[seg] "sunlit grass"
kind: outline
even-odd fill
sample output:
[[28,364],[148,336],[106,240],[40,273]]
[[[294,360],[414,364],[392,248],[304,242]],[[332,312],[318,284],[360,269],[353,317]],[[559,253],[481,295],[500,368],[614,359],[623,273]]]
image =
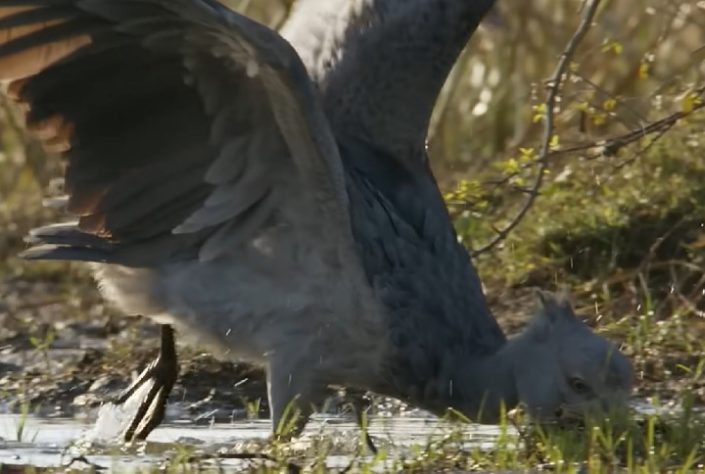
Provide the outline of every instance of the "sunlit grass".
[[[593,420],[579,426],[534,425],[518,410],[503,419],[492,442],[487,436],[466,430],[467,424],[451,417],[424,439],[412,434],[418,441],[409,446],[407,438],[376,440],[379,451],[375,456],[367,449],[364,436],[349,436],[341,445],[341,439],[330,433],[309,434],[304,441],[289,442],[278,437],[267,440],[239,441],[229,449],[222,444],[215,450],[206,445],[187,441],[172,443],[137,443],[123,448],[75,444],[63,457],[67,461],[82,456],[88,461],[112,459],[111,472],[201,472],[213,469],[233,469],[236,465],[238,472],[417,472],[524,472],[529,468],[561,473],[592,473],[613,472],[636,473],[667,472],[694,472],[702,470],[705,459],[705,414],[694,406],[692,394],[686,391],[678,397],[677,403],[666,410],[642,410],[629,415],[615,414],[607,419]],[[17,441],[32,442],[22,425]],[[142,454],[154,460],[154,467],[143,468]],[[372,423],[382,423],[377,417]]]
[[[398,447],[392,443],[381,448],[376,456],[365,450],[362,436],[358,448],[343,454],[349,463],[348,468],[351,472],[461,472],[469,471],[520,472],[535,468],[561,473],[644,472],[692,472],[702,469],[705,426],[703,414],[692,410],[684,394],[683,404],[670,415],[644,415],[628,420],[621,418],[616,422],[602,420],[579,428],[571,428],[525,424],[515,425],[506,419],[500,429],[500,434],[490,448],[480,449],[459,423],[431,436],[424,442],[407,447]],[[330,472],[325,461],[330,455],[341,455],[340,449],[324,437],[307,447],[292,449],[290,444],[274,441],[264,444],[257,453],[268,459],[257,460],[255,452],[249,461],[251,470],[258,472],[282,472],[295,466],[307,472]],[[198,456],[189,451],[188,461],[182,454],[184,448],[179,448],[168,466],[175,469],[208,465],[215,460],[209,456],[199,461]],[[223,459],[231,459],[237,452],[223,453]]]

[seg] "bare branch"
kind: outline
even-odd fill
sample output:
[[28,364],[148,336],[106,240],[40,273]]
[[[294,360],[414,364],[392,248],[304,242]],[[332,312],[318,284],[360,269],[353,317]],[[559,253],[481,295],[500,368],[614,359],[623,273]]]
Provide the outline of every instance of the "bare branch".
[[[638,154],[642,154],[677,123],[701,110],[705,109],[705,85],[694,89],[693,94],[697,99],[690,110],[675,112],[663,118],[634,129],[623,134],[610,138],[581,143],[566,147],[550,150],[548,157],[552,158],[577,152],[594,150],[594,154],[588,155],[586,159],[593,159],[604,156],[614,156],[622,149],[648,136],[657,135]],[[539,164],[539,159],[520,163],[518,170],[508,174],[499,179],[485,181],[484,184],[500,187],[505,185],[525,171]],[[635,160],[631,159],[617,166],[621,168]]]
[[563,51],[553,74],[548,83],[548,91],[545,103],[544,120],[544,130],[541,148],[538,159],[538,171],[532,187],[524,204],[512,221],[505,227],[497,232],[497,234],[489,243],[473,252],[474,256],[487,252],[505,239],[511,231],[519,225],[533,205],[543,184],[544,176],[548,166],[555,126],[555,109],[564,78],[568,71],[569,66],[577,48],[588,32],[593,22],[600,0],[588,0],[581,18],[580,24]]
[[705,86],[701,86],[692,93],[699,98],[694,104],[691,110],[676,112],[659,120],[638,129],[635,129],[622,135],[605,140],[595,141],[561,149],[553,150],[549,155],[553,156],[599,148],[601,156],[614,156],[619,151],[626,146],[652,134],[657,134],[666,132],[681,120],[691,115],[698,110],[705,108]]

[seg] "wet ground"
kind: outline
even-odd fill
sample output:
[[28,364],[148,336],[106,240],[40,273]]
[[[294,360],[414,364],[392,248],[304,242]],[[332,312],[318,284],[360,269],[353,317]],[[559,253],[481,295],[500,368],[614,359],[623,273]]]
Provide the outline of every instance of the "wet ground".
[[[0,307],[0,412],[18,412],[24,404],[34,414],[56,417],[89,416],[104,401],[118,394],[157,355],[159,346],[159,327],[148,320],[138,317],[126,318],[104,306],[90,281],[81,281],[81,295],[60,295],[63,290],[51,284],[27,285],[27,294],[3,299],[7,309]],[[233,411],[242,410],[248,403],[263,399],[260,405],[262,414],[266,414],[266,392],[262,373],[252,368],[216,360],[197,348],[179,346],[179,380],[172,393],[171,400],[198,422],[201,416],[222,421],[231,420]],[[34,302],[15,304],[15,300]]]
[[[21,472],[24,467],[31,466],[38,469],[71,467],[76,469],[98,471],[105,469],[122,472],[142,472],[165,468],[179,462],[187,463],[186,458],[199,459],[199,469],[218,468],[222,471],[234,473],[266,461],[260,459],[233,459],[232,452],[256,454],[269,435],[270,427],[268,420],[241,420],[230,423],[216,423],[200,426],[184,420],[166,423],[155,430],[149,438],[149,442],[129,447],[101,440],[99,431],[90,422],[64,418],[44,419],[33,417],[23,418],[19,415],[0,415],[0,466],[4,466],[2,473]],[[421,445],[449,430],[448,425],[433,418],[413,414],[401,417],[376,417],[371,419],[370,432],[379,446],[385,449],[391,458],[402,456],[416,445]],[[350,462],[358,442],[358,431],[353,421],[345,416],[316,415],[301,438],[294,442],[294,449],[305,449],[323,438],[334,445],[326,456],[325,466],[330,469],[344,469]],[[489,448],[500,433],[497,427],[467,425],[462,428],[462,435],[468,447]],[[22,434],[18,440],[19,426]]]

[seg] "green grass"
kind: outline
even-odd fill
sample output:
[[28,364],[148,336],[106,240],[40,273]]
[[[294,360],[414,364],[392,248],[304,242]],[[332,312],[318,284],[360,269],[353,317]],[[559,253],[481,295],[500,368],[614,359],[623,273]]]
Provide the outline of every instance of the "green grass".
[[[537,426],[526,424],[517,413],[504,421],[500,427],[500,434],[489,448],[480,449],[475,438],[463,429],[464,424],[458,423],[428,437],[425,441],[410,447],[395,446],[393,442],[378,445],[382,448],[376,456],[369,453],[361,435],[357,445],[347,443],[343,446],[333,438],[325,436],[315,437],[307,446],[279,441],[239,443],[232,448],[209,451],[207,446],[178,443],[170,445],[147,447],[146,452],[164,460],[160,465],[141,470],[141,472],[206,472],[223,463],[239,459],[244,472],[276,473],[281,472],[331,472],[326,463],[329,455],[348,462],[348,472],[412,472],[416,473],[481,471],[486,472],[525,472],[529,469],[560,473],[601,473],[608,472],[641,473],[666,472],[679,473],[702,472],[705,459],[705,416],[693,409],[691,395],[684,392],[679,404],[669,414],[634,417],[628,420],[602,421],[579,428],[566,429],[555,426]],[[137,446],[122,452],[98,450],[95,454],[116,456],[112,469],[115,473],[129,468],[129,452],[138,453],[146,449]],[[87,449],[86,458],[91,461],[91,450]],[[34,472],[32,467],[25,470],[12,472]]]
[[[361,435],[357,448],[349,446],[343,449],[330,438],[317,438],[306,448],[276,441],[253,446],[243,451],[243,446],[220,453],[223,460],[241,456],[246,450],[252,457],[247,462],[252,472],[291,472],[296,468],[309,472],[330,472],[326,467],[326,460],[330,455],[345,456],[350,472],[424,472],[507,471],[521,472],[536,468],[550,472],[565,473],[594,473],[613,472],[636,473],[668,472],[679,473],[702,471],[705,458],[705,416],[693,410],[690,395],[684,393],[681,402],[671,415],[647,416],[610,422],[605,420],[579,428],[568,429],[552,426],[535,426],[507,420],[500,427],[500,434],[489,449],[480,449],[472,436],[463,431],[463,425],[459,423],[429,437],[425,442],[404,448],[390,444],[384,444],[377,455],[369,454]],[[166,472],[194,472],[217,463],[218,455],[202,455],[188,447],[175,447]]]

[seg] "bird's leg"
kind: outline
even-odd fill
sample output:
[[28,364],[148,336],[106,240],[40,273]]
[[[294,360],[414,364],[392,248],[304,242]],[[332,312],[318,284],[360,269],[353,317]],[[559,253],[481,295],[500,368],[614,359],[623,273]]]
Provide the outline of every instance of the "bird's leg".
[[178,375],[178,365],[173,328],[169,325],[161,325],[161,339],[160,352],[156,359],[149,364],[140,375],[137,380],[126,389],[114,400],[114,404],[123,404],[132,396],[146,383],[152,384],[147,394],[141,401],[138,409],[123,435],[123,439],[127,442],[146,439],[150,432],[161,423],[164,417],[167,399],[174,385]]
[[323,401],[326,397],[323,392],[319,393],[313,386],[311,374],[311,365],[294,361],[280,360],[271,360],[267,372],[267,383],[270,413],[271,413],[273,433],[275,438],[287,440],[297,436],[302,432],[313,410],[313,406]]
[[369,419],[367,416],[367,411],[370,404],[363,393],[355,391],[348,391],[350,402],[354,411],[357,424],[364,433],[366,445],[370,452],[376,455],[378,450],[372,438],[369,433]]

